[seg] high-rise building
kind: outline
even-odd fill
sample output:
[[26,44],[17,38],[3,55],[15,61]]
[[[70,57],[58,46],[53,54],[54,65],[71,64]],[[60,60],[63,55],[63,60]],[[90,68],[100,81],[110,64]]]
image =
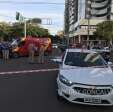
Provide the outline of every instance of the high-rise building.
[[113,0],[65,0],[65,32],[66,36],[68,33],[68,36],[73,38],[72,42],[73,41],[78,41],[80,42],[82,40],[87,40],[88,35],[90,35],[90,39],[92,37],[93,33],[96,29],[96,25],[101,22],[104,21],[113,19],[112,15],[113,11]]
[[69,29],[69,0],[65,0],[65,7],[64,20],[64,24],[65,22],[64,27],[64,31],[65,35],[68,35]]

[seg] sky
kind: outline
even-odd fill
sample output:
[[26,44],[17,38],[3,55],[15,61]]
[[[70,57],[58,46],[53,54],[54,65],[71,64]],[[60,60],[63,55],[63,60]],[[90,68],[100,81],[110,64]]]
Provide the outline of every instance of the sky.
[[[47,4],[20,4],[16,3],[18,4],[6,3],[1,3],[2,1],[6,1],[8,0],[0,0],[0,17],[0,21],[13,22],[17,21],[15,19],[16,12],[19,12],[24,16],[28,18],[50,18],[52,21],[52,25],[41,25],[45,28],[49,29],[50,33],[52,34],[56,34],[58,30],[63,30],[64,22],[64,6],[63,4],[61,5],[55,5],[51,4],[53,5]],[[64,0],[53,0],[55,1],[51,0],[9,0],[9,1],[24,2],[42,2],[59,3],[64,3],[66,1]],[[42,19],[42,23],[45,24],[47,23],[46,19]]]

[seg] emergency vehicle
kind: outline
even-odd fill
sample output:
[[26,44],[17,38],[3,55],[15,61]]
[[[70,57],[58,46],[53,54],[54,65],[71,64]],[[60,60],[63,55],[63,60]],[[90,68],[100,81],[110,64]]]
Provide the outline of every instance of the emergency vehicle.
[[[34,44],[37,49],[38,50],[39,50],[41,45],[43,44],[45,47],[45,54],[48,55],[52,53],[52,48],[51,39],[46,37],[41,38],[31,37],[25,37],[27,38],[23,38],[15,40],[12,42],[12,56],[16,58],[20,56],[28,56],[29,50],[28,52],[28,47],[30,43],[34,43]],[[37,52],[38,54],[38,51]]]

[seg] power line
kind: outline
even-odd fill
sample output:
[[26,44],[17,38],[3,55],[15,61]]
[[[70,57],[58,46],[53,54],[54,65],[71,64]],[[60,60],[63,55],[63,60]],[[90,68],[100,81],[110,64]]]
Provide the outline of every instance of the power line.
[[31,5],[29,4],[34,5],[66,5],[64,3],[56,2],[34,2],[36,1],[32,2],[26,2],[12,1],[0,1],[0,3],[5,4],[20,4]]

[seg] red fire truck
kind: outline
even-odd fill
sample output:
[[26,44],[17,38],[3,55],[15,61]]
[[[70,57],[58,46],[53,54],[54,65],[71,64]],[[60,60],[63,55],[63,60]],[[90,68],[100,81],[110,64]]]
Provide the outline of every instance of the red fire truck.
[[31,42],[34,43],[35,47],[37,47],[39,49],[42,44],[45,46],[45,54],[48,55],[52,53],[52,46],[51,39],[46,37],[39,38],[33,37],[25,37],[27,38],[22,38],[17,41],[13,42],[12,45],[12,56],[16,58],[20,56],[28,56],[28,47]]

